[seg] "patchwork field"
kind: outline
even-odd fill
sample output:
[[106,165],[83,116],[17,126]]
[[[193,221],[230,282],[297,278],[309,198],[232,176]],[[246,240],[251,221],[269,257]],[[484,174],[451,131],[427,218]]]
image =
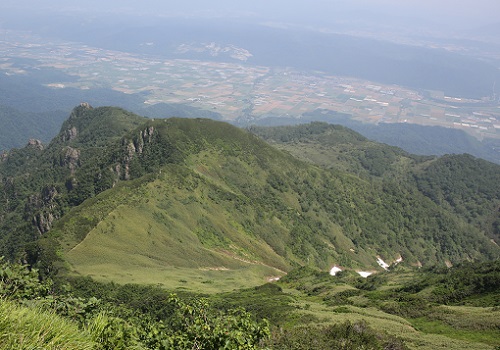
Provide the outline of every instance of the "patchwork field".
[[[180,59],[171,59],[100,49],[69,42],[53,42],[42,45],[33,43],[34,39],[26,35],[16,37],[16,41],[0,43],[0,48],[10,53],[10,57],[0,60],[0,68],[7,74],[26,74],[27,69],[54,68],[71,76],[69,80],[55,80],[45,85],[55,89],[76,88],[85,90],[105,87],[129,94],[142,94],[145,105],[153,105],[161,102],[185,104],[220,113],[225,119],[246,121],[270,116],[299,118],[302,114],[319,109],[330,110],[350,114],[355,119],[370,123],[411,123],[425,125],[443,126],[463,130],[478,138],[500,138],[500,111],[495,101],[463,99],[445,95],[439,91],[417,91],[397,85],[388,85],[342,76],[332,76],[319,71],[301,71],[291,68],[254,66],[243,63],[230,63]],[[32,60],[28,65],[26,59]]]

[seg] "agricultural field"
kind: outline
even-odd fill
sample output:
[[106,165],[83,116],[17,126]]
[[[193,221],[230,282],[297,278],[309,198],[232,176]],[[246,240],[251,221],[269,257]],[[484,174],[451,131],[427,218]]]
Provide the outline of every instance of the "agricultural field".
[[335,111],[351,115],[354,119],[368,123],[407,123],[447,127],[463,130],[481,140],[485,138],[500,138],[500,108],[497,102],[489,99],[477,100],[457,98],[438,91],[418,91],[395,85],[386,85],[348,77],[332,76],[319,71],[301,71],[287,67],[268,67],[247,65],[243,62],[223,62],[186,59],[165,58],[100,49],[72,42],[57,42],[37,44],[35,39],[27,35],[17,35],[7,41],[0,42],[0,48],[8,54],[0,61],[0,68],[7,74],[24,74],[31,69],[53,68],[66,74],[72,79],[58,77],[45,85],[55,89],[75,88],[79,89],[108,88],[128,94],[139,94],[144,97],[145,106],[160,103],[180,103],[220,113],[227,121],[248,121],[271,116],[300,118],[303,114],[319,109]]

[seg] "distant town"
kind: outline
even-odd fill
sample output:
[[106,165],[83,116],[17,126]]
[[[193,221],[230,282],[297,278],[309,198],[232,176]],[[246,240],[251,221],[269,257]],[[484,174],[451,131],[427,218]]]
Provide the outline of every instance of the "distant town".
[[55,89],[72,88],[87,89],[105,87],[129,94],[144,93],[146,104],[167,103],[181,103],[218,112],[227,120],[233,121],[239,118],[290,117],[299,118],[302,114],[319,109],[336,111],[352,115],[353,119],[368,123],[410,123],[424,125],[434,125],[464,130],[479,139],[490,138],[500,139],[500,105],[497,97],[480,100],[463,99],[446,95],[439,91],[416,91],[396,85],[386,85],[352,78],[327,75],[319,71],[306,72],[287,67],[279,68],[252,66],[242,62],[229,63],[179,59],[169,59],[100,49],[76,43],[64,42],[41,43],[27,34],[15,33],[0,40],[0,51],[4,53],[0,59],[0,70],[6,75],[25,74],[28,69],[53,68],[75,77],[72,81],[54,81],[45,85]]

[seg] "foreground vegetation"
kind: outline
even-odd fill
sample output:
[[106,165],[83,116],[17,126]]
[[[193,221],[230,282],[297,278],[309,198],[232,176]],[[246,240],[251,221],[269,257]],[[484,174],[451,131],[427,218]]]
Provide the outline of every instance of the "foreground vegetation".
[[278,282],[249,289],[213,294],[194,294],[177,290],[175,294],[158,286],[105,284],[81,277],[39,280],[38,272],[24,266],[2,262],[0,266],[0,344],[3,349],[29,349],[35,347],[49,349],[327,349],[433,349],[445,346],[455,349],[497,349],[500,345],[500,262],[467,264],[449,269],[433,269],[417,270],[400,267],[395,271],[386,272],[364,279],[348,272],[333,276],[318,270],[304,267],[294,270]]
[[[119,289],[119,293],[114,300],[111,295],[118,288],[104,288],[105,294],[101,300],[92,296],[79,298],[69,291],[69,284],[57,285],[50,280],[39,282],[37,272],[33,270],[29,271],[25,266],[2,263],[0,269],[0,344],[3,349],[28,349],[33,348],[56,349],[216,349],[257,349],[260,342],[269,336],[269,326],[265,320],[257,321],[247,312],[241,308],[221,311],[210,308],[206,300],[199,298],[192,298],[187,304],[175,295],[152,287],[141,287],[129,286]],[[156,294],[144,294],[140,292],[151,292]]]

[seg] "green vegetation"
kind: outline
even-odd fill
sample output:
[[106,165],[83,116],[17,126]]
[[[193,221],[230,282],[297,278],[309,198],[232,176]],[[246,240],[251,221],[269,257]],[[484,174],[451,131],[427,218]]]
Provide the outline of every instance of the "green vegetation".
[[[26,272],[26,267],[2,263],[0,267],[0,291],[0,344],[3,349],[29,349],[33,348],[56,349],[191,349],[260,349],[259,343],[269,336],[269,326],[265,320],[258,321],[242,308],[219,311],[212,308],[204,298],[190,299],[188,304],[176,296],[152,287],[140,288],[129,287],[121,288],[116,301],[110,298],[113,288],[106,289],[105,299],[76,297],[69,291],[70,285],[55,285],[49,294],[44,286],[53,283],[47,279],[43,285],[39,283],[36,271]],[[148,304],[148,299],[138,292],[156,292],[155,304]],[[38,283],[35,293],[17,293],[17,289],[26,291]],[[145,294],[152,298],[154,294]]]
[[499,299],[498,289],[500,265],[496,262],[477,264],[469,263],[449,269],[425,269],[417,270],[400,267],[393,271],[371,276],[365,279],[343,272],[334,277],[314,270],[302,269],[289,274],[279,282],[282,287],[299,290],[302,302],[310,305],[309,310],[314,310],[314,304],[327,305],[330,310],[338,315],[332,318],[339,320],[356,321],[362,314],[367,323],[377,329],[385,329],[391,334],[398,334],[412,348],[436,348],[445,336],[453,348],[491,348],[499,345],[498,311]]
[[[427,157],[411,155],[397,148],[383,145],[369,140],[343,127],[321,123],[313,123],[292,127],[283,127],[265,128],[253,127],[249,129],[279,148],[287,151],[299,158],[330,169],[338,169],[369,180],[373,186],[381,187],[382,191],[398,195],[397,201],[403,204],[400,198],[424,196],[448,211],[452,212],[463,221],[476,227],[493,239],[492,245],[498,244],[500,213],[500,194],[499,190],[500,176],[499,166],[468,155],[448,155],[441,157]],[[449,224],[439,224],[442,230],[450,230]],[[441,242],[454,250],[452,242]],[[422,205],[426,200],[418,199]]]
[[381,336],[381,334],[374,331],[368,326],[366,322],[361,322],[352,323],[348,321],[344,323],[320,327],[312,326],[297,327],[291,330],[276,334],[271,343],[272,348],[292,350],[299,349],[321,350],[322,349],[388,349],[403,350],[407,348],[402,341],[394,337]]
[[95,343],[91,341],[90,335],[85,332],[78,329],[77,325],[50,312],[37,310],[39,309],[19,306],[11,302],[0,300],[0,347],[5,350],[16,349],[33,349],[40,348],[53,350],[60,349],[68,350],[72,349],[79,350],[88,350],[97,348]]
[[300,119],[282,117],[278,118],[265,118],[257,121],[258,125],[265,126],[274,123],[278,125],[292,124],[320,121],[341,125],[356,131],[371,140],[398,147],[413,154],[422,155],[443,155],[452,153],[457,154],[467,153],[480,158],[499,164],[500,156],[498,145],[498,139],[488,137],[481,141],[462,130],[438,126],[428,126],[415,124],[390,122],[374,124],[353,119],[351,115],[327,110],[318,109],[312,112],[304,113]]
[[[480,230],[445,211],[409,185],[398,189],[395,182],[362,180],[341,172],[329,172],[300,162],[272,148],[250,135],[228,125],[206,120],[188,120],[172,119],[150,124],[157,133],[156,159],[153,152],[147,159],[142,156],[148,149],[145,144],[143,153],[130,161],[131,176],[139,178],[105,192],[71,211],[70,215],[55,225],[50,235],[61,237],[67,241],[65,258],[75,272],[104,280],[152,283],[159,281],[173,288],[227,290],[264,283],[266,277],[280,276],[294,266],[308,264],[326,269],[336,262],[351,268],[376,267],[376,254],[395,260],[400,254],[410,261],[431,264],[446,260],[457,262],[469,257],[479,259],[498,254],[489,240]],[[217,275],[207,279],[226,282],[200,284],[204,275]],[[242,285],[231,282],[239,273],[247,283]],[[393,162],[405,165],[406,159],[398,160],[396,150]],[[256,268],[261,271],[260,280],[255,281]],[[156,163],[156,174],[142,177],[153,170]],[[385,168],[396,168],[390,162]]]
[[[289,349],[333,347],[381,349],[434,348],[447,344],[456,349],[490,349],[498,344],[499,247],[493,241],[498,238],[499,167],[467,156],[419,157],[370,141],[346,128],[319,123],[289,128],[251,129],[274,144],[270,145],[253,134],[224,123],[203,119],[148,120],[118,108],[93,108],[84,104],[75,109],[59,134],[44,150],[31,146],[10,152],[0,164],[0,250],[9,260],[26,261],[31,269],[2,262],[0,288],[6,307],[31,317],[61,318],[61,324],[54,325],[54,334],[70,333],[97,348],[235,348],[250,349],[262,347]],[[377,265],[377,257],[392,264],[388,272]],[[344,270],[334,277],[325,272],[335,265]],[[358,271],[375,272],[368,279],[360,278]],[[46,326],[34,322],[35,330]]]
[[[272,147],[255,136],[225,123],[200,119],[147,120],[120,109],[106,107],[94,109],[82,104],[74,110],[59,134],[45,150],[29,147],[11,152],[0,165],[2,177],[1,224],[1,252],[11,258],[21,253],[29,263],[38,263],[42,271],[50,274],[58,269],[118,282],[162,283],[172,288],[228,290],[262,284],[267,279],[278,277],[296,266],[307,265],[328,269],[335,263],[353,269],[377,269],[377,256],[391,262],[400,256],[410,263],[428,265],[498,258],[500,249],[489,240],[495,236],[498,174],[497,166],[477,160],[467,166],[467,157],[456,157],[456,163],[468,169],[481,165],[485,171],[477,176],[472,170],[464,171],[457,190],[466,194],[467,208],[474,208],[475,220],[443,205],[425,191],[426,181],[445,190],[451,183],[439,183],[439,169],[433,170],[443,160],[409,155],[401,150],[372,142],[345,128],[318,123],[302,126],[253,130],[300,158],[321,166],[311,165]],[[476,194],[475,177],[486,190]],[[44,238],[29,245],[40,234]]]
[[439,205],[451,209],[459,216],[485,231],[489,236],[497,241],[500,240],[500,185],[500,174],[496,165],[466,155],[460,156],[450,155],[439,158],[416,171],[414,176],[419,190]]
[[[248,289],[210,295],[200,295],[182,292],[176,295],[161,287],[131,284],[99,283],[87,277],[58,278],[53,282],[49,279],[39,283],[36,270],[27,270],[25,266],[2,262],[0,268],[0,337],[4,349],[29,348],[33,343],[48,349],[193,349],[325,349],[433,349],[445,346],[455,349],[493,349],[499,345],[499,302],[500,267],[498,262],[475,264],[470,263],[449,269],[412,269],[400,266],[396,269],[364,279],[348,272],[343,272],[336,276],[308,267],[296,269],[278,282]],[[443,289],[452,289],[454,298],[443,297]]]

